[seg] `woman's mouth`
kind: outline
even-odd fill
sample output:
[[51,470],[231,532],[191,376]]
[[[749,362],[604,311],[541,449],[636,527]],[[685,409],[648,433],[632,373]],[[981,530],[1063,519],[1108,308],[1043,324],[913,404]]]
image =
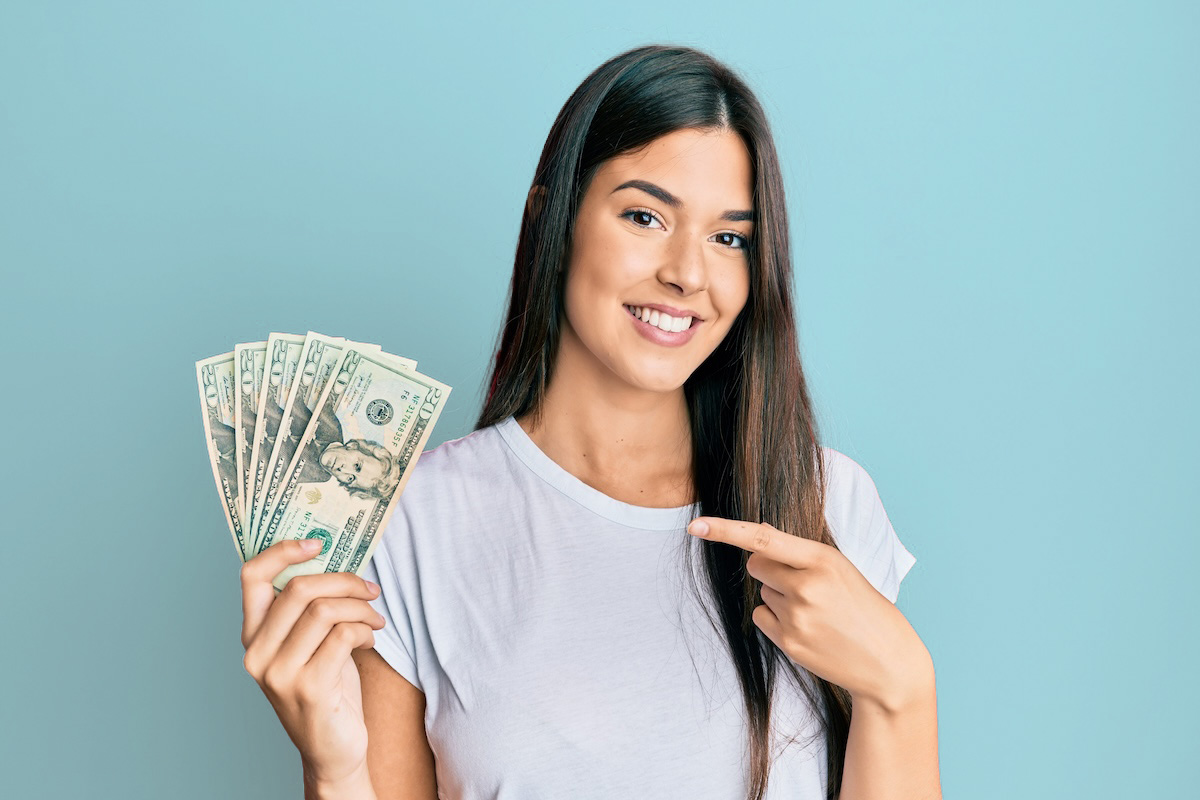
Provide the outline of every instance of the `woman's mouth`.
[[690,316],[674,317],[656,309],[626,305],[624,306],[636,330],[645,338],[657,344],[668,346],[679,346],[689,341],[702,320]]

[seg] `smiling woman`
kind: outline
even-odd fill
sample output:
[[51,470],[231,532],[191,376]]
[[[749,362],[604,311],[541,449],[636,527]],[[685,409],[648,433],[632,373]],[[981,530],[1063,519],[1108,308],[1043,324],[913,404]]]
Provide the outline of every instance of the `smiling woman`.
[[[671,392],[681,395],[683,383],[723,340],[747,302],[751,267],[746,246],[752,225],[745,219],[733,223],[728,217],[745,213],[725,211],[730,201],[738,208],[752,206],[752,166],[743,139],[728,130],[687,128],[668,133],[635,150],[607,159],[593,175],[577,214],[565,287],[565,324],[555,367],[571,390],[654,399]],[[634,176],[652,176],[655,182]]]
[[[685,47],[645,46],[601,64],[571,95],[552,126],[527,195],[504,322],[476,431],[428,452],[417,464],[365,574],[381,587],[371,604],[384,621],[371,650],[355,650],[369,741],[366,771],[379,797],[747,798],[838,797],[842,790],[882,798],[881,786],[937,792],[926,715],[915,728],[893,722],[928,710],[929,653],[892,602],[914,558],[899,541],[865,470],[819,442],[799,357],[784,190],[774,143],[761,105],[738,75],[707,54]],[[921,759],[898,749],[900,734],[918,731]]]

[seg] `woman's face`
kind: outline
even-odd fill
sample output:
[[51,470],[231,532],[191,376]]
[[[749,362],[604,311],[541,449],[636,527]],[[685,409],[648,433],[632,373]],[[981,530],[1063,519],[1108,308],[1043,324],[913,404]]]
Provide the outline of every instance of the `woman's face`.
[[631,386],[654,391],[676,391],[721,342],[747,301],[749,285],[748,239],[752,232],[753,171],[749,153],[737,133],[685,129],[660,137],[639,151],[623,155],[602,164],[587,189],[578,212],[569,259],[565,290],[566,324],[561,355],[590,357]]

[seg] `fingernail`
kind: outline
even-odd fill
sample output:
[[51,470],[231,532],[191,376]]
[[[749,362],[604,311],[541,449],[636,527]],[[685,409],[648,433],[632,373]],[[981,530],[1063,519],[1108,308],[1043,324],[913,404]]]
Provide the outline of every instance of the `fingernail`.
[[367,579],[365,582],[367,586],[372,592],[376,592],[380,589],[379,585]]
[[319,548],[321,543],[318,539],[313,538],[309,538],[302,541],[301,545],[305,551],[314,551]]
[[706,536],[709,530],[709,527],[707,523],[701,520],[694,520],[689,526],[688,531],[695,535],[702,536]]

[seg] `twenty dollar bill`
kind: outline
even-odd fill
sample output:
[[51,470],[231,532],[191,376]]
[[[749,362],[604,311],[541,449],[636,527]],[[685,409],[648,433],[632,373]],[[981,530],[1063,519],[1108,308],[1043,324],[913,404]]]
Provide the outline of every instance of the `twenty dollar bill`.
[[248,511],[244,526],[247,541],[244,559],[254,556],[252,536],[260,513],[256,500],[261,496],[282,415],[288,400],[288,394],[299,366],[299,360],[306,336],[283,333],[270,333],[267,340],[263,386],[260,390],[247,484],[250,490],[244,504]]
[[196,362],[197,377],[206,444],[210,463],[227,521],[236,546],[244,561],[246,554],[240,508],[240,491],[241,481],[237,470],[235,420],[235,357],[233,351]]
[[244,536],[249,530],[249,508],[251,459],[258,402],[265,367],[266,341],[235,344],[235,406],[236,460],[240,497],[239,510]]
[[374,552],[376,540],[398,500],[451,391],[450,387],[411,369],[406,361],[377,350],[359,350],[349,346],[340,359],[335,375],[322,392],[281,487],[275,509],[264,519],[257,547],[259,551],[283,539],[316,538],[322,542],[322,550],[310,560],[284,569],[272,583],[280,591],[294,575],[344,571],[360,574]]

